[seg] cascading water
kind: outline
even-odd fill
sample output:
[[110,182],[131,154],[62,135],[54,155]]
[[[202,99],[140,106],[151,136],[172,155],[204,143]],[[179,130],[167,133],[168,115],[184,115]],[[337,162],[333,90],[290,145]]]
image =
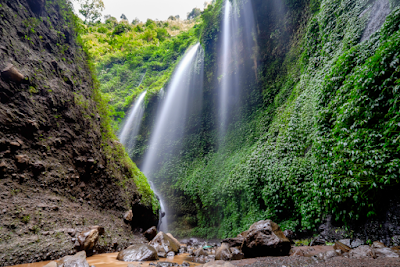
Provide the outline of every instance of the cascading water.
[[[173,74],[170,82],[165,91],[160,108],[157,113],[153,130],[151,136],[148,149],[145,155],[141,169],[148,179],[154,183],[154,190],[162,188],[163,180],[156,180],[155,173],[157,172],[162,161],[177,150],[180,144],[179,140],[183,137],[184,128],[189,117],[194,111],[200,107],[202,90],[203,70],[203,51],[199,43],[189,49],[189,50],[178,65]],[[160,220],[159,230],[166,232],[168,231],[167,216],[163,216]],[[160,194],[158,194],[162,211],[168,214],[168,210]]]
[[145,90],[138,98],[135,102],[132,108],[119,136],[120,142],[125,146],[128,151],[134,148],[137,137],[139,130],[144,111],[144,105],[143,105],[146,92]]
[[218,100],[219,138],[222,143],[228,126],[234,116],[240,116],[236,112],[240,112],[241,100],[243,92],[243,76],[248,68],[254,68],[254,73],[253,81],[257,79],[257,52],[258,48],[256,38],[256,30],[254,18],[253,8],[250,0],[226,0],[225,2],[223,19],[222,24],[222,31],[218,62],[218,85],[219,91]]

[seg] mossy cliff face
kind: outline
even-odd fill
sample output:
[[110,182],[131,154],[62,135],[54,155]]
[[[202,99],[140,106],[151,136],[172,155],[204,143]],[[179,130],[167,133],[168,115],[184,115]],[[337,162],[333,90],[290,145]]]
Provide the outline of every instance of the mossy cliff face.
[[[216,99],[218,79],[216,73],[223,1],[218,1],[204,12],[200,36],[205,52],[205,76],[202,114],[200,118],[191,118],[186,130],[185,138],[179,142],[179,148],[175,155],[169,155],[161,165],[154,179],[172,212],[170,221],[178,222],[174,226],[180,229],[177,233],[224,237],[233,236],[248,228],[255,221],[268,218],[280,223],[283,229],[316,230],[326,217],[339,226],[345,228],[375,220],[382,222],[388,219],[386,211],[394,197],[399,184],[399,118],[398,114],[399,80],[399,16],[398,1],[383,1],[381,19],[376,20],[372,12],[380,2],[352,1],[253,1],[252,3],[256,14],[258,45],[257,79],[253,80],[251,67],[244,75],[242,85],[245,91],[241,106],[229,128],[222,148],[218,145]],[[396,227],[388,227],[378,233],[384,239],[400,234]],[[140,164],[146,144],[144,141],[132,157]],[[143,123],[141,136],[151,133],[150,123]],[[370,233],[364,233],[358,233],[366,239]],[[145,117],[154,111],[147,109]],[[391,216],[393,225],[397,223]]]
[[[2,72],[0,80],[0,196],[1,209],[0,238],[0,265],[11,265],[17,263],[56,258],[74,251],[74,244],[63,229],[70,228],[80,229],[95,224],[104,224],[106,232],[101,244],[102,250],[115,249],[141,239],[131,235],[131,227],[123,223],[122,216],[134,203],[143,207],[144,212],[134,219],[135,227],[139,228],[158,224],[158,203],[146,179],[129,158],[111,131],[107,108],[97,91],[98,85],[92,74],[86,54],[80,45],[78,36],[79,24],[66,1],[6,0],[0,2],[0,68]],[[23,77],[22,81],[10,74],[10,63]]]

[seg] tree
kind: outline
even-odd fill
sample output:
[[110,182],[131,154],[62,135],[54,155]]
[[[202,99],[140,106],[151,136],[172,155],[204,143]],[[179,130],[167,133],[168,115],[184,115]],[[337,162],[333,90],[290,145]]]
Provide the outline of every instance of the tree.
[[103,0],[81,0],[80,3],[81,3],[79,13],[82,14],[85,19],[85,23],[89,22],[93,23],[97,21],[101,18],[101,12],[105,9],[104,5]]
[[188,20],[193,19],[201,15],[201,10],[198,8],[193,8],[193,10],[189,13],[187,14],[187,18]]
[[124,20],[128,20],[125,14],[122,14],[120,18],[120,19]]
[[132,22],[133,25],[136,25],[140,23],[140,22],[139,18],[136,17]]

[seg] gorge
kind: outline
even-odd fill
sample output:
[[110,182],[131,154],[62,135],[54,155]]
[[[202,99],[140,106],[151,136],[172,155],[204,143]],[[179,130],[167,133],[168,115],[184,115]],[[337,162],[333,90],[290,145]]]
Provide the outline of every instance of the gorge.
[[[400,199],[398,195],[400,176],[400,91],[400,2],[396,0],[218,0],[208,3],[198,16],[183,21],[172,16],[166,21],[149,19],[145,22],[119,20],[108,15],[103,22],[84,22],[72,13],[69,1],[1,0],[0,81],[0,183],[1,189],[0,266],[57,259],[83,249],[76,236],[99,224],[107,232],[88,253],[118,252],[133,244],[145,243],[146,230],[152,226],[185,242],[173,253],[186,253],[198,258],[203,249],[210,257],[222,248],[221,240],[229,244],[228,254],[232,254],[235,246],[250,259],[255,252],[246,250],[245,243],[254,224],[261,221],[277,223],[294,254],[301,253],[301,246],[336,246],[347,245],[349,255],[355,241],[369,248],[380,257],[378,240],[385,248],[400,246]],[[190,243],[190,237],[204,238],[195,245]]]

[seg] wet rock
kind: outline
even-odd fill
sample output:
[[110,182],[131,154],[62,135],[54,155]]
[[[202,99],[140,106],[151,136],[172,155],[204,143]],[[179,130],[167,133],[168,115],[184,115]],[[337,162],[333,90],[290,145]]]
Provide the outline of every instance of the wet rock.
[[217,250],[215,256],[216,260],[225,260],[223,261],[230,260],[232,258],[232,254],[228,244],[226,243],[222,243],[220,247]]
[[232,255],[231,260],[240,260],[244,258],[244,254],[237,248],[236,247],[232,247],[231,249],[230,247],[231,255]]
[[171,251],[178,253],[180,246],[180,244],[176,243],[171,237],[161,231],[154,237],[154,239],[148,243],[152,246],[157,250],[157,252],[159,247],[163,248],[165,251],[167,253]]
[[207,263],[202,266],[204,267],[234,267],[234,265],[228,262],[222,260],[218,260],[216,261],[212,261]]
[[117,259],[123,261],[147,261],[158,260],[157,252],[152,246],[144,244],[135,244],[119,252]]
[[294,247],[290,252],[290,256],[302,256],[309,257],[317,255],[321,253],[325,253],[329,251],[334,251],[334,247],[332,246],[302,246],[300,247]]
[[372,248],[385,248],[386,247],[383,243],[378,241],[374,241],[372,245]]
[[28,3],[31,9],[34,13],[38,15],[42,14],[43,11],[45,6],[45,0],[28,0]]
[[92,229],[90,230],[85,232],[81,232],[78,236],[77,238],[80,246],[79,249],[82,250],[88,251],[93,249],[93,248],[96,244],[99,238],[99,231],[96,229]]
[[56,261],[52,261],[47,264],[42,267],[57,267],[57,262]]
[[350,247],[346,245],[339,241],[336,241],[334,247],[335,250],[340,250],[344,253],[346,253],[350,251],[351,249]]
[[235,238],[228,238],[221,241],[222,243],[226,243],[229,247],[236,247],[241,246],[244,240],[244,237],[243,236],[239,236]]
[[385,247],[380,247],[382,248],[378,248],[374,249],[375,254],[377,258],[398,258],[399,256],[399,254],[395,252],[395,250]]
[[145,238],[149,241],[151,241],[157,234],[157,228],[154,226],[150,228],[145,231],[143,235],[144,235]]
[[166,258],[167,256],[167,252],[163,249],[165,248],[159,247],[157,249],[157,253],[158,257],[162,258]]
[[370,246],[366,245],[362,245],[352,250],[348,253],[349,258],[366,258],[364,257],[372,258],[376,258],[376,256],[373,250]]
[[278,225],[270,220],[266,220],[255,223],[250,227],[242,245],[242,251],[246,257],[252,257],[275,256],[283,256],[288,255],[291,248],[291,245],[289,239],[285,237],[283,233],[280,229]]
[[130,222],[132,221],[133,217],[133,215],[132,210],[130,210],[126,212],[123,217],[125,221]]
[[200,248],[195,251],[194,252],[194,256],[199,257],[204,256],[208,256],[208,253],[202,248]]
[[67,256],[63,258],[58,261],[58,267],[89,267],[89,265],[86,259],[86,252],[84,251],[82,251],[72,256]]
[[16,67],[12,64],[8,64],[1,72],[1,76],[4,80],[8,81],[12,81],[17,83],[21,83],[23,81],[24,77],[24,75],[18,71]]
[[187,253],[187,246],[186,245],[182,245],[179,250],[179,253]]
[[176,254],[172,251],[171,251],[167,253],[167,257],[174,257],[175,255]]

